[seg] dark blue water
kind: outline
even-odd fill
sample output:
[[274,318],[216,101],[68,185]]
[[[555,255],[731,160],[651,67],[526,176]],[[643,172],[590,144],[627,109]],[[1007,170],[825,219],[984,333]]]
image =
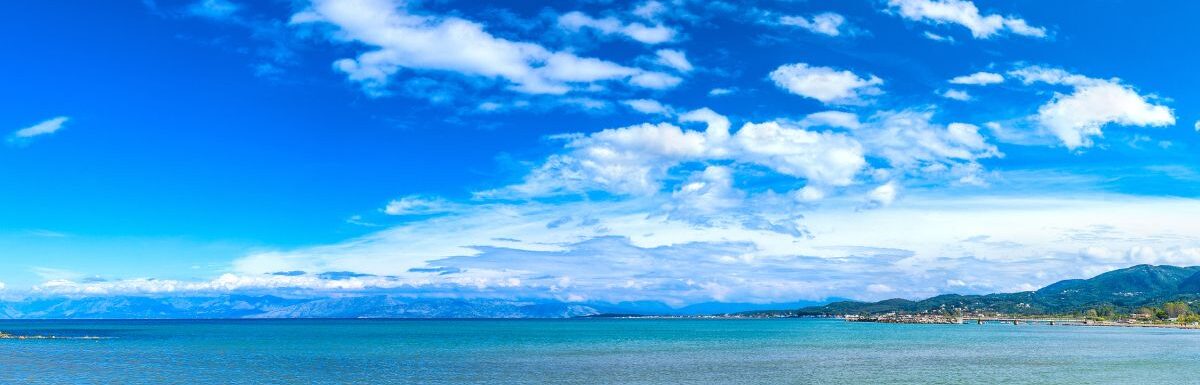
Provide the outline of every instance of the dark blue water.
[[842,384],[875,383],[930,384],[1065,383],[1098,384],[1183,383],[1200,371],[1200,331],[1069,326],[997,325],[909,325],[854,323],[832,320],[702,320],[582,319],[574,320],[336,320],[192,321],[0,321],[0,329],[9,333],[108,337],[104,339],[0,340],[0,384],[66,384],[583,384],[606,383],[635,384],[719,383],[742,384]]

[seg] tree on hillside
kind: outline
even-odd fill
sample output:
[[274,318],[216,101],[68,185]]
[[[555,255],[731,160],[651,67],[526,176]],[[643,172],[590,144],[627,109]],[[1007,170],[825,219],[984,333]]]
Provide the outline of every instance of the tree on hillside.
[[1178,301],[1168,302],[1164,304],[1163,309],[1167,314],[1168,318],[1178,318],[1189,314],[1190,313],[1188,304],[1186,302]]

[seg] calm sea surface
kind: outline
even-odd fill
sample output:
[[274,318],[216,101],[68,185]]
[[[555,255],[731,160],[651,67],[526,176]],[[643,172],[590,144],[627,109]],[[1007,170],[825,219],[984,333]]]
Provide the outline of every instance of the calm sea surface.
[[244,321],[0,321],[0,329],[11,333],[112,337],[100,340],[0,340],[0,384],[15,384],[586,384],[605,383],[638,384],[716,383],[741,384],[825,384],[900,383],[904,384],[1093,383],[1098,384],[1177,383],[1200,372],[1200,331],[1091,327],[1014,325],[903,325],[841,322],[837,320],[703,320],[583,319],[575,320],[298,320]]

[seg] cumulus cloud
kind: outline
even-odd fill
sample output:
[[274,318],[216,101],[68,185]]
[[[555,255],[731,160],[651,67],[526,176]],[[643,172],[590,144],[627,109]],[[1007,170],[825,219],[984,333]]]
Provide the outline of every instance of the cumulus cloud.
[[655,100],[649,99],[634,99],[622,101],[622,103],[636,111],[644,114],[657,115],[669,115],[673,113],[673,109]]
[[572,90],[572,85],[608,81],[627,81],[635,86],[659,89],[673,87],[680,79],[668,75],[625,66],[601,59],[581,57],[568,52],[554,52],[534,43],[520,42],[497,37],[485,31],[482,24],[456,17],[428,16],[409,13],[405,5],[392,0],[315,0],[304,10],[292,16],[291,23],[295,25],[326,24],[336,28],[331,36],[335,41],[364,46],[369,49],[355,58],[340,59],[334,63],[335,69],[346,74],[350,80],[360,83],[371,95],[384,95],[392,76],[402,69],[448,71],[476,77],[501,79],[511,84],[510,88],[519,92],[541,94],[562,94]]
[[973,37],[981,39],[987,39],[1006,31],[1019,35],[1035,37],[1046,37],[1046,32],[1045,28],[1031,26],[1024,19],[1008,16],[1003,16],[995,14],[983,15],[972,1],[962,0],[889,0],[888,3],[891,10],[908,20],[919,21],[935,24],[955,24],[965,27],[971,31]]
[[821,186],[845,186],[851,184],[855,175],[866,165],[860,144],[843,133],[809,131],[797,125],[784,122],[747,123],[730,135],[728,119],[704,108],[681,115],[682,122],[706,122],[706,131],[687,130],[669,123],[645,124],[605,130],[588,135],[576,135],[567,143],[568,153],[554,155],[527,177],[525,183],[507,188],[508,192],[524,195],[550,194],[575,191],[600,190],[623,194],[647,195],[657,193],[668,170],[685,163],[696,162],[729,161],[762,166],[784,175],[802,179]]
[[1002,83],[1004,79],[1003,75],[995,73],[985,72],[978,72],[968,75],[958,76],[948,81],[953,84],[968,85],[986,85]]
[[570,31],[579,31],[586,28],[596,31],[604,35],[620,35],[645,44],[661,44],[673,40],[676,34],[675,30],[661,24],[647,25],[639,22],[625,23],[614,17],[594,18],[582,12],[573,11],[562,15],[558,19],[559,26]]
[[784,16],[780,18],[779,23],[785,25],[793,26],[805,29],[811,32],[831,36],[838,36],[845,32],[841,30],[846,21],[842,15],[831,12],[827,12],[814,15],[810,17],[800,16]]
[[9,138],[9,143],[23,143],[35,137],[52,134],[64,128],[65,124],[70,118],[62,115],[39,123],[32,126],[23,128],[13,132]]
[[883,84],[883,80],[873,75],[869,75],[865,78],[846,70],[839,70],[832,68],[811,66],[805,63],[797,63],[780,66],[769,74],[770,79],[779,87],[791,93],[818,100],[827,104],[863,104],[862,96],[877,95],[883,93],[877,86]]
[[691,72],[694,68],[682,50],[662,49],[657,51],[656,52],[657,62],[662,65],[669,67],[684,73]]
[[864,145],[868,154],[883,160],[894,169],[924,178],[930,178],[941,175],[965,182],[976,183],[981,168],[976,164],[979,159],[998,157],[1002,155],[995,145],[988,143],[985,137],[979,133],[979,126],[963,123],[952,123],[945,126],[933,123],[933,110],[880,111],[852,133]]
[[523,184],[506,188],[504,192],[525,195],[538,195],[591,190],[603,190],[623,194],[653,194],[660,190],[659,182],[670,168],[682,162],[701,158],[708,152],[709,146],[704,135],[696,131],[686,130],[669,123],[645,124],[606,130],[585,136],[575,136],[567,144],[570,153],[554,155],[528,176]]
[[778,122],[767,122],[763,123],[746,123],[733,137],[739,158],[768,167],[779,173],[805,179],[811,183],[821,186],[845,186],[853,183],[854,178],[866,165],[861,145],[851,137],[839,133],[810,131]]
[[[480,193],[485,197],[528,197],[602,191],[623,195],[653,196],[663,191],[663,183],[677,169],[728,163],[758,167],[805,183],[805,190],[795,193],[803,201],[817,200],[840,188],[855,185],[866,170],[890,179],[906,175],[928,181],[942,180],[968,184],[985,184],[985,171],[978,160],[1002,156],[999,150],[982,135],[978,126],[957,122],[944,125],[933,122],[933,109],[878,112],[862,122],[856,114],[842,111],[824,111],[811,114],[801,119],[743,123],[735,132],[729,119],[707,108],[678,114],[680,123],[704,122],[704,131],[688,129],[667,122],[642,124],[605,130],[590,134],[565,135],[565,152],[552,155],[527,175],[522,183]],[[632,100],[625,103],[646,113],[673,114],[670,108],[649,100]]]
[[1124,84],[1118,79],[1097,79],[1067,72],[1059,69],[1030,66],[1013,70],[1009,74],[1021,80],[1026,85],[1037,83],[1072,87],[1073,92],[1068,94],[1055,93],[1053,98],[1039,108],[1037,114],[1031,118],[1035,123],[1055,136],[1069,149],[1093,146],[1093,137],[1103,136],[1102,128],[1110,123],[1128,126],[1157,127],[1175,125],[1175,113],[1167,106],[1151,103],[1153,99],[1140,94],[1131,87]]
[[709,108],[702,108],[687,112],[679,116],[679,121],[684,123],[693,122],[700,122],[706,124],[705,135],[710,142],[723,142],[729,135],[731,124],[730,120],[726,117],[717,113]]

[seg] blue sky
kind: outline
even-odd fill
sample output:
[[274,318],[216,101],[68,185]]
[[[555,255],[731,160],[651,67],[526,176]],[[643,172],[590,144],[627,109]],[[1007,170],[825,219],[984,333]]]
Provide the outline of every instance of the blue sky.
[[839,297],[867,299],[1020,290],[1137,263],[1199,264],[1200,244],[1196,231],[1200,94],[1189,18],[1200,6],[1186,2],[897,0],[718,2],[687,1],[569,2],[147,0],[108,2],[28,2],[3,5],[6,63],[0,108],[0,287],[7,296],[240,292],[317,295],[378,291],[430,296],[546,297],[564,300],[777,301]]

